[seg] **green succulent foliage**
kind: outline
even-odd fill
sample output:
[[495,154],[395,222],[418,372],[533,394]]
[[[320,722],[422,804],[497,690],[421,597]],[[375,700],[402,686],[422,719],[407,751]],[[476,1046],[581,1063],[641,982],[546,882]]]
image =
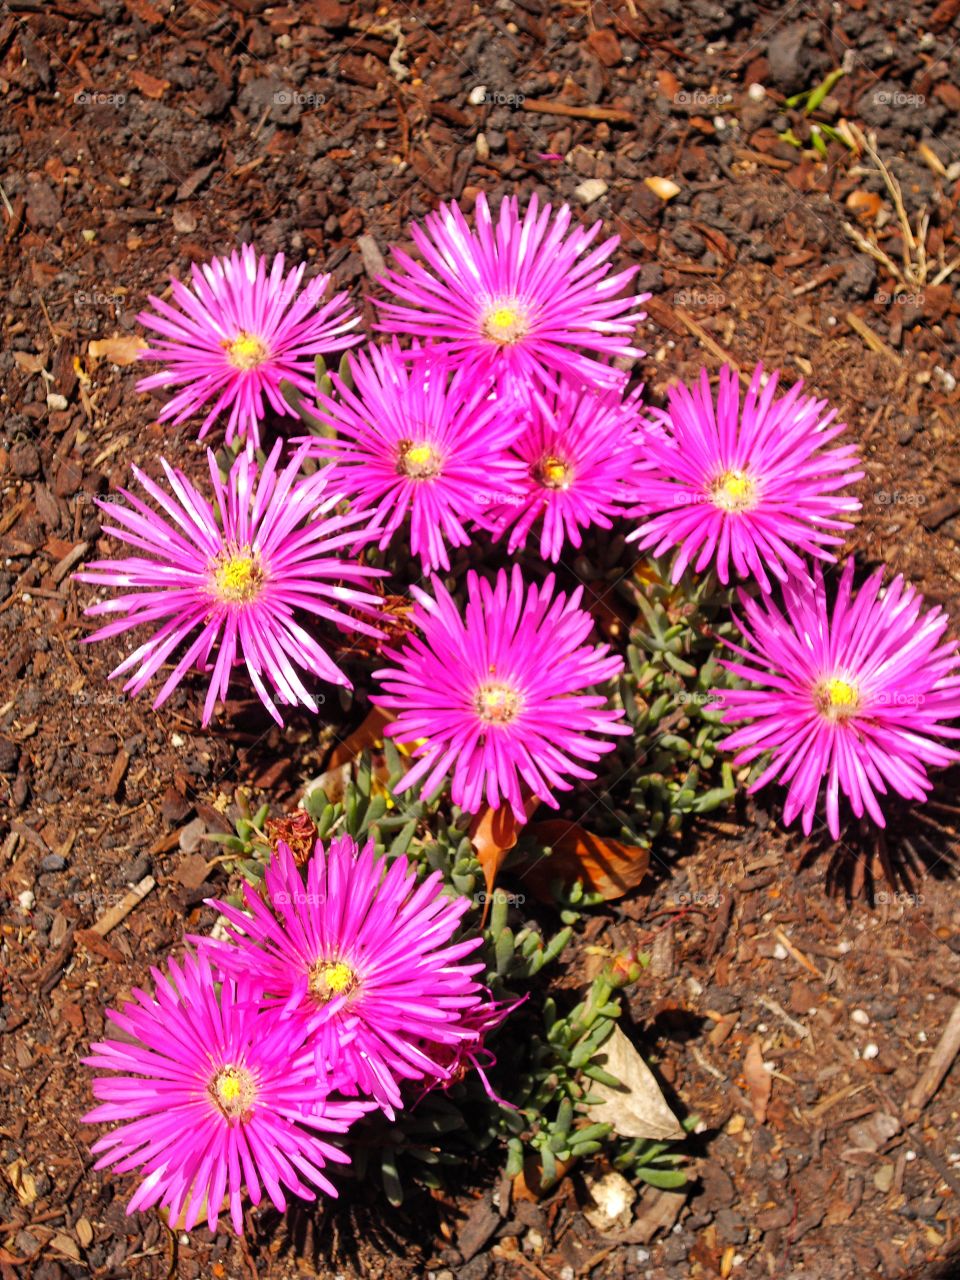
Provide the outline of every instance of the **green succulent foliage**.
[[[311,435],[330,438],[336,434],[332,425],[313,411],[316,407],[301,390],[285,379],[281,384],[281,391],[284,397]],[[315,380],[318,393],[332,398],[336,392],[325,361],[321,355],[316,355],[315,360]],[[348,355],[344,353],[340,360],[337,370],[338,378],[350,389],[354,388]]]
[[718,590],[712,575],[685,574],[676,585],[669,581],[669,566],[652,558],[639,564],[630,575],[617,570],[616,592],[638,619],[629,630],[625,671],[615,684],[614,697],[623,707],[634,734],[619,741],[618,749],[604,758],[604,772],[590,790],[604,802],[593,807],[600,828],[606,818],[606,833],[644,847],[679,834],[686,816],[709,813],[730,802],[736,790],[730,762],[718,757],[719,745],[729,732],[713,693],[737,683],[720,663],[722,639],[737,635],[730,617],[731,590]]
[[[571,1160],[602,1155],[632,1176],[652,1182],[662,1177],[683,1179],[682,1154],[662,1143],[625,1143],[608,1126],[589,1119],[590,1080],[618,1083],[595,1062],[622,1011],[613,983],[604,976],[596,978],[581,1001],[566,1011],[542,988],[541,973],[557,962],[570,940],[585,896],[572,890],[567,925],[547,936],[521,896],[496,889],[486,902],[484,874],[468,834],[470,816],[442,801],[440,793],[424,801],[395,796],[394,789],[406,769],[398,748],[387,739],[380,769],[364,754],[338,800],[332,800],[333,784],[309,787],[302,804],[323,839],[348,833],[359,841],[373,838],[378,852],[388,860],[405,856],[422,878],[438,870],[451,893],[473,898],[474,906],[464,917],[463,931],[481,933],[482,979],[497,1001],[512,1002],[530,995],[488,1039],[497,1062],[488,1082],[509,1107],[489,1097],[479,1073],[473,1069],[446,1088],[425,1093],[411,1083],[406,1108],[391,1122],[378,1112],[364,1118],[349,1134],[350,1176],[379,1176],[389,1201],[399,1204],[408,1181],[429,1187],[442,1187],[444,1170],[493,1149],[506,1153],[506,1172],[516,1174],[532,1156],[540,1168],[541,1185],[548,1188]],[[269,847],[263,833],[264,809],[238,820],[236,837],[222,837],[226,848],[237,855],[234,868],[259,887]]]

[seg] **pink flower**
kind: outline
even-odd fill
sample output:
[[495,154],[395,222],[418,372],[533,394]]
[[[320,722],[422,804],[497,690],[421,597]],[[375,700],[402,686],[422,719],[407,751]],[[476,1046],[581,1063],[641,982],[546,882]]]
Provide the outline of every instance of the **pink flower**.
[[322,1171],[327,1162],[349,1163],[349,1156],[311,1131],[341,1134],[370,1107],[365,1102],[328,1100],[318,1089],[311,1054],[304,1049],[307,1026],[264,1011],[251,984],[225,981],[218,992],[208,960],[187,955],[181,967],[171,960],[167,977],[154,968],[155,996],[134,988],[132,1001],[121,1011],[106,1014],[128,1039],[106,1039],[93,1044],[86,1065],[119,1074],[95,1077],[92,1090],[100,1104],[83,1117],[83,1123],[123,1122],[93,1143],[97,1170],[112,1165],[121,1173],[142,1169],[143,1177],[126,1210],[128,1214],[158,1203],[169,1211],[172,1226],[183,1216],[188,1232],[204,1214],[210,1230],[215,1232],[225,1193],[235,1231],[241,1233],[244,1183],[253,1205],[260,1204],[263,1187],[278,1210],[285,1210],[284,1186],[299,1197],[315,1199],[311,1184],[336,1197],[337,1192]]
[[629,344],[635,329],[646,314],[638,307],[649,294],[618,296],[637,271],[636,265],[610,276],[610,260],[620,242],[617,236],[590,250],[602,224],[570,231],[571,211],[565,204],[555,213],[532,196],[522,219],[516,197],[503,198],[496,226],[482,192],[476,201],[473,232],[456,204],[444,205],[425,219],[425,228],[413,225],[410,233],[425,263],[415,262],[405,251],[393,249],[398,266],[380,281],[400,302],[378,302],[385,319],[382,330],[437,340],[455,363],[468,366],[478,377],[527,386],[532,380],[551,388],[558,372],[597,386],[620,386],[626,375],[606,362],[616,357],[639,358],[644,353]]
[[799,382],[776,402],[777,373],[764,382],[762,366],[756,366],[741,410],[738,378],[734,369],[724,367],[715,404],[706,371],[692,390],[680,385],[669,390],[669,412],[659,416],[668,430],[645,438],[649,473],[641,478],[638,494],[643,521],[628,537],[657,556],[679,545],[672,576],[676,583],[689,563],[700,573],[714,562],[721,582],[728,583],[730,560],[740,576],[753,575],[764,591],[772,590],[767,571],[779,579],[806,572],[805,553],[830,562],[836,558],[829,549],[842,544],[840,532],[851,526],[844,516],[859,509],[861,502],[838,492],[858,480],[856,445],[824,448],[844,430],[844,424],[831,425],[836,411],[824,412],[827,402],[801,396]]
[[80,581],[128,589],[87,609],[88,616],[123,615],[86,638],[87,642],[106,639],[147,623],[157,630],[113,670],[111,678],[135,670],[123,688],[132,695],[140,692],[177,648],[187,646],[155,699],[154,708],[165,702],[192,665],[207,671],[216,649],[202,723],[209,723],[217,698],[225,698],[233,666],[242,660],[261,701],[278,723],[283,723],[267,685],[283,705],[303,705],[316,712],[318,706],[297,668],[323,680],[350,687],[349,680],[297,618],[304,614],[331,621],[340,628],[377,636],[376,628],[342,611],[344,604],[376,617],[380,597],[357,588],[382,571],[339,558],[344,548],[357,543],[357,525],[367,513],[333,514],[340,495],[329,491],[325,472],[300,478],[302,450],[278,473],[281,444],[278,440],[258,480],[256,465],[245,454],[237,459],[224,485],[211,451],[208,457],[214,501],[210,503],[185,475],[161,460],[172,493],[167,493],[134,465],[133,474],[161,510],[157,511],[123,488],[119,492],[126,503],[99,501],[115,522],[103,530],[146,554],[125,559],[94,562],[75,576]]
[[232,944],[196,939],[227,975],[257,977],[274,1004],[310,1027],[316,1069],[323,1084],[341,1092],[373,1095],[392,1119],[394,1107],[401,1106],[400,1081],[435,1075],[435,1064],[420,1046],[422,1039],[451,1047],[475,1036],[461,1020],[481,1000],[473,977],[484,965],[461,963],[481,942],[477,937],[451,942],[470,900],[445,896],[439,871],[417,884],[414,870],[402,856],[389,864],[376,856],[372,839],[361,852],[352,838],[344,835],[324,846],[318,841],[303,880],[287,845],[280,843],[265,872],[266,901],[245,885],[245,911],[221,902],[211,902],[239,931]]
[[457,1044],[434,1044],[424,1043],[423,1047],[435,1063],[435,1079],[425,1092],[438,1086],[445,1090],[464,1079],[471,1069],[476,1071],[489,1098],[500,1105],[515,1110],[516,1106],[495,1093],[486,1074],[496,1063],[496,1058],[485,1043],[486,1037],[500,1026],[502,1022],[529,997],[525,996],[510,1003],[490,1001],[465,1012],[460,1025],[471,1033]]
[[284,275],[284,255],[276,255],[267,275],[267,260],[246,244],[240,251],[202,266],[192,264],[193,289],[174,279],[170,284],[176,307],[152,295],[149,300],[157,314],[146,311],[137,316],[140,323],[163,336],[141,354],[141,359],[163,362],[166,368],[137,382],[139,392],[168,387],[181,387],[160,413],[159,420],[179,424],[214,401],[200,428],[199,439],[203,440],[218,415],[230,410],[225,435],[228,446],[236,436],[246,439],[250,452],[260,446],[259,425],[267,404],[279,414],[294,414],[279,386],[284,379],[311,397],[315,392],[314,367],[315,355],[355,345],[362,339],[347,332],[359,322],[344,291],[322,303],[331,277],[322,273],[301,288],[304,263]]
[[553,808],[559,807],[552,791],[572,789],[567,777],[590,779],[596,775],[581,762],[593,763],[615,746],[607,735],[630,734],[629,726],[618,723],[625,713],[609,708],[604,695],[587,691],[615,677],[624,667],[619,656],[608,656],[608,646],[584,644],[594,625],[590,613],[581,609],[582,587],[569,596],[555,593],[552,574],[539,586],[526,586],[516,565],[510,577],[501,569],[494,587],[470,571],[465,620],[439,579],[433,578],[435,599],[415,586],[412,619],[423,635],[410,637],[402,649],[383,651],[396,665],[373,673],[386,691],[370,700],[396,712],[397,718],[384,732],[405,742],[420,742],[413,752],[417,761],[398,786],[398,792],[422,783],[421,795],[427,797],[451,771],[453,801],[468,812],[478,812],[485,798],[492,809],[509,802],[520,822],[525,821],[523,787]]
[[411,551],[420,557],[424,571],[450,568],[447,546],[467,546],[471,540],[466,525],[484,511],[487,502],[519,492],[524,466],[504,452],[519,430],[518,414],[505,410],[503,402],[491,398],[489,386],[464,367],[452,374],[447,364],[427,351],[410,369],[397,343],[349,357],[354,390],[332,374],[339,398],[320,397],[325,418],[336,430],[337,438],[306,437],[312,454],[332,459],[333,485],[374,514],[370,530],[380,533],[380,548],[386,548],[403,522],[409,517]]
[[540,522],[539,548],[542,559],[558,562],[566,542],[576,549],[582,545],[581,531],[593,525],[606,529],[636,501],[637,468],[644,453],[644,439],[637,402],[641,387],[624,399],[618,392],[601,393],[562,381],[558,393],[546,396],[533,389],[524,430],[510,450],[522,464],[523,483],[520,496],[492,506],[484,523],[499,537],[509,530],[507,549],[511,554],[525,545],[535,523]]
[[813,583],[805,578],[790,579],[784,587],[785,614],[779,611],[768,596],[756,601],[741,592],[745,621],[739,623],[750,648],[732,645],[743,661],[724,663],[734,674],[760,687],[717,691],[729,721],[746,722],[723,742],[724,748],[738,751],[735,764],[745,764],[769,753],[769,762],[751,787],[752,792],[775,778],[788,787],[783,820],[789,825],[801,810],[804,833],[810,834],[821,785],[825,782],[827,824],[834,839],[840,838],[839,794],[842,790],[858,819],[866,811],[880,827],[885,824],[878,799],[890,788],[908,800],[923,801],[931,788],[926,767],[941,767],[960,759],[960,754],[935,740],[960,736],[960,730],[945,723],[960,717],[960,660],[955,643],[942,640],[950,619],[937,607],[923,613],[923,597],[898,576],[884,590],[878,569],[853,596],[853,560],[847,561],[831,613],[819,565]]

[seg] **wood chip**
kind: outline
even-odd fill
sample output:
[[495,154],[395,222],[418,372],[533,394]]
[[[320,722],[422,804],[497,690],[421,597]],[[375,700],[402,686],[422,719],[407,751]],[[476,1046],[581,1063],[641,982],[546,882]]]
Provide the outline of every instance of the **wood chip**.
[[121,901],[109,910],[93,925],[91,930],[83,932],[92,932],[104,938],[117,924],[121,923],[132,910],[156,887],[156,881],[152,875],[148,875],[126,894]]

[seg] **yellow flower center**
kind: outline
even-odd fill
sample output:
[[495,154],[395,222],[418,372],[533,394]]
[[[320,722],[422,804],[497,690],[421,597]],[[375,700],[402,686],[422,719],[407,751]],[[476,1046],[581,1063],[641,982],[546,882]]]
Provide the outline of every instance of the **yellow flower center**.
[[236,1065],[225,1065],[217,1072],[209,1086],[209,1093],[215,1105],[228,1120],[242,1119],[248,1115],[252,1108],[256,1097],[256,1085],[250,1070]]
[[357,979],[354,970],[343,961],[319,961],[310,969],[309,980],[309,991],[319,1003],[326,1003],[335,996],[349,994],[356,985]]
[[756,483],[745,471],[733,469],[722,473],[712,486],[711,497],[714,504],[721,509],[730,512],[739,512],[750,509],[756,504]]
[[496,301],[484,312],[482,323],[483,334],[494,342],[503,345],[515,343],[527,333],[529,326],[528,319],[524,309],[516,299]]
[[226,603],[242,604],[249,603],[259,594],[264,580],[264,573],[258,556],[250,547],[240,548],[229,548],[216,559],[212,567],[213,590],[220,600]]
[[522,695],[508,685],[492,683],[482,686],[476,693],[474,703],[476,712],[482,720],[492,724],[507,724],[514,720],[521,710],[523,703]]
[[569,489],[572,479],[572,467],[561,459],[552,455],[543,458],[539,464],[538,473],[539,478],[544,487],[554,490]]
[[226,340],[222,344],[227,356],[229,363],[239,370],[249,370],[263,363],[269,356],[269,349],[263,340],[244,331],[240,331],[233,340]]
[[855,714],[859,709],[861,700],[860,693],[855,684],[841,677],[831,677],[820,681],[815,689],[816,702],[821,713],[832,719],[839,719]]
[[399,444],[397,463],[398,473],[417,480],[434,478],[440,472],[442,460],[440,455],[429,442],[404,439]]

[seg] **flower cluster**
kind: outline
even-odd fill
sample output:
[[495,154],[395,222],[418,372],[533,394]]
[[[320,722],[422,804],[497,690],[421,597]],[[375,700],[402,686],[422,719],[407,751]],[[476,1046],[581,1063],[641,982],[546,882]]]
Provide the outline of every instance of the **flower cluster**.
[[264,899],[247,886],[245,909],[213,902],[234,927],[230,942],[194,937],[197,952],[155,974],[154,995],[135,989],[132,1002],[108,1018],[127,1038],[98,1041],[85,1062],[110,1074],[94,1078],[93,1093],[100,1102],[84,1122],[121,1122],[94,1143],[98,1166],[143,1173],[127,1212],[159,1204],[188,1230],[203,1216],[213,1231],[226,1197],[234,1230],[242,1231],[242,1190],[257,1205],[264,1189],[277,1209],[285,1208],[284,1189],[311,1200],[315,1187],[335,1197],[336,1189],[323,1172],[328,1162],[350,1162],[337,1137],[377,1105],[391,1117],[404,1103],[400,1086],[414,1080],[422,1090],[447,1086],[474,1062],[482,1072],[494,1060],[484,1041],[510,1010],[489,1000],[475,976],[484,966],[466,960],[481,942],[477,936],[454,940],[470,901],[445,896],[439,872],[418,883],[414,869],[400,856],[388,868],[369,844],[361,851],[349,836],[316,846],[301,875],[289,846],[281,843],[267,868]]
[[[802,809],[808,827],[822,782],[827,781],[830,830],[838,831],[837,792],[848,795],[854,814],[880,814],[875,796],[888,786],[913,799],[927,791],[926,767],[953,758],[941,744],[953,707],[942,691],[957,659],[950,646],[916,655],[910,703],[893,702],[898,676],[890,664],[868,669],[859,648],[840,681],[856,691],[842,707],[824,696],[838,659],[820,651],[847,618],[826,622],[823,579],[810,566],[833,562],[860,503],[850,490],[864,475],[834,409],[756,367],[742,396],[738,370],[723,368],[715,392],[705,370],[696,385],[671,387],[665,409],[645,409],[625,370],[642,353],[634,344],[645,296],[628,292],[636,268],[611,269],[618,241],[573,224],[571,210],[507,197],[495,215],[481,192],[471,224],[457,204],[442,205],[411,233],[418,259],[397,248],[378,305],[389,342],[351,355],[316,393],[308,373],[317,355],[354,344],[356,318],[342,293],[324,303],[329,278],[321,274],[301,289],[303,266],[285,275],[282,255],[269,267],[250,247],[193,272],[193,289],[173,281],[174,307],[157,299],[141,319],[162,338],[142,355],[165,366],[140,385],[181,387],[160,415],[178,422],[212,400],[199,434],[227,411],[226,437],[245,437],[249,453],[222,479],[211,462],[213,502],[164,462],[172,496],[134,468],[159,513],[127,493],[107,530],[144,554],[89,566],[79,578],[126,591],[92,606],[90,614],[120,615],[90,638],[107,639],[146,622],[158,628],[114,670],[136,694],[177,654],[155,702],[160,705],[193,665],[212,673],[202,719],[207,723],[240,662],[273,716],[277,703],[317,709],[320,697],[306,680],[350,683],[310,622],[374,638],[380,597],[365,588],[383,570],[362,561],[403,539],[425,575],[451,571],[451,551],[485,538],[513,556],[536,544],[540,559],[569,570],[587,531],[621,522],[639,552],[673,553],[673,582],[686,570],[754,580],[764,603],[748,605],[753,661],[730,669],[767,689],[780,669],[802,703],[745,692],[727,697],[726,716],[748,722],[728,740],[743,763],[772,752],[763,780],[777,776],[790,785],[786,819]],[[432,597],[411,582],[419,637],[389,651],[379,701],[397,715],[390,732],[418,743],[406,784],[434,788],[450,773],[454,801],[471,810],[507,802],[519,815],[531,796],[555,805],[554,792],[594,776],[590,768],[624,728],[595,688],[620,671],[619,659],[585,643],[591,623],[578,601],[525,580],[517,567],[493,586],[468,574],[466,623],[446,586],[434,579]],[[266,407],[291,412],[285,385],[323,432],[303,437],[281,471],[278,442],[257,479],[252,455]],[[898,624],[912,592],[871,579],[862,607],[877,631]],[[799,628],[799,601],[820,620],[817,634]],[[788,623],[772,603],[775,585],[786,600]],[[795,639],[809,662],[786,661]]]
[[[787,787],[784,817],[811,832],[823,790],[830,834],[841,836],[841,795],[856,817],[882,825],[885,794],[921,802],[933,787],[927,772],[959,760],[960,659],[945,617],[898,577],[884,587],[882,569],[854,591],[855,562],[848,558],[835,592],[826,583],[860,503],[852,490],[864,473],[834,409],[758,366],[671,388],[664,408],[645,407],[631,372],[645,295],[629,292],[637,268],[613,269],[618,241],[574,224],[570,209],[504,198],[495,216],[481,193],[471,222],[458,205],[439,205],[381,280],[380,344],[355,353],[357,317],[345,293],[328,298],[329,278],[261,259],[250,246],[201,268],[140,318],[158,337],[142,356],[163,366],[138,386],[174,390],[159,417],[176,425],[201,412],[200,439],[223,416],[228,457],[208,451],[209,482],[199,483],[161,459],[166,484],[133,467],[141,491],[101,500],[107,533],[132,553],[91,563],[76,578],[115,591],[87,608],[106,622],[88,639],[114,642],[134,629],[150,629],[113,669],[133,695],[159,677],[158,708],[195,668],[209,677],[201,719],[207,725],[241,669],[275,721],[285,706],[320,711],[323,684],[348,686],[360,670],[409,766],[396,791],[430,796],[448,784],[451,801],[470,814],[501,810],[516,823],[595,779],[601,758],[617,749],[650,689],[619,684],[625,656],[597,640],[581,557],[591,543],[614,545],[616,555],[671,555],[673,584],[693,574],[740,580],[739,636],[723,659],[734,686],[703,694],[721,705],[735,764],[756,765],[753,789],[775,780]],[[342,1136],[369,1109],[396,1117],[410,1088],[428,1091],[478,1069],[492,1098],[485,1039],[513,1007],[490,1000],[469,958],[479,939],[458,936],[467,900],[447,897],[438,872],[421,882],[401,855],[388,864],[344,836],[324,847],[288,821],[259,892],[220,906],[228,936],[192,939],[198,950],[112,1018],[127,1039],[97,1043],[88,1062],[101,1070],[90,1120],[120,1122],[94,1145],[102,1164],[144,1174],[130,1209],[159,1204],[188,1229],[203,1217],[213,1229],[225,1199],[235,1228],[242,1227],[242,1199],[334,1192],[324,1166],[345,1159]],[[263,450],[273,414],[297,414],[310,432]],[[394,627],[381,580],[398,569],[405,628]],[[614,571],[644,594],[660,567],[619,563]],[[617,756],[621,775],[654,777],[640,745]],[[668,662],[683,666],[669,619],[656,637]],[[488,572],[459,572],[469,554],[496,559]],[[324,377],[321,356],[344,351],[338,372]]]

